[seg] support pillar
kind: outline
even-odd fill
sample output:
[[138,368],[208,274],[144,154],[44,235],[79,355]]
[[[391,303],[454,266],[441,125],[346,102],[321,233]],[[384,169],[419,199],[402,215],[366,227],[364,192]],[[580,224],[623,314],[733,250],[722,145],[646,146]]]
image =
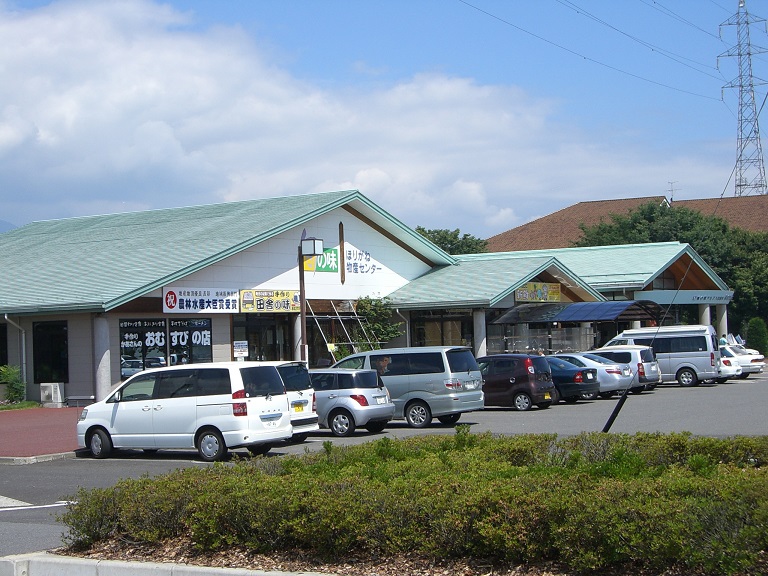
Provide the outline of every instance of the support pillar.
[[301,361],[301,347],[302,343],[301,341],[302,319],[300,314],[294,314],[294,322],[292,338],[293,360],[296,361]]
[[722,334],[728,335],[727,309],[727,305],[723,304],[718,304],[715,306],[716,314],[717,335],[719,339]]
[[109,343],[109,327],[107,318],[102,315],[95,315],[93,322],[93,351],[95,371],[94,376],[94,394],[97,401],[104,399],[108,394],[112,387],[111,376],[111,353]]
[[481,309],[473,310],[473,333],[474,353],[476,357],[486,356],[487,352],[487,342],[486,319],[485,310]]
[[710,308],[709,304],[698,304],[699,320],[699,324],[704,325],[711,325],[711,317]]

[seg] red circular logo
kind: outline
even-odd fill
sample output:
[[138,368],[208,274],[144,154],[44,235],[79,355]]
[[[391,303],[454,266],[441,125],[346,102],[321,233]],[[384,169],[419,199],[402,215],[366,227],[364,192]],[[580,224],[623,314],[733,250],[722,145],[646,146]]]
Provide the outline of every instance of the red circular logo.
[[177,297],[174,291],[167,291],[165,298],[166,307],[170,309],[174,309],[177,304]]

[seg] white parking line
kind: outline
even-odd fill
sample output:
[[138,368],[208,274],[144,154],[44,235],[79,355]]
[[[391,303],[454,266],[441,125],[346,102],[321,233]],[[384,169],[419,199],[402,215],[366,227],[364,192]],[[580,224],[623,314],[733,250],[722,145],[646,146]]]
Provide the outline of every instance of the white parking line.
[[59,501],[53,504],[43,505],[34,505],[0,496],[0,512],[11,511],[41,509],[66,506],[71,503],[68,501]]
[[0,495],[0,509],[4,508],[17,507],[23,507],[30,506],[30,504],[25,502],[1,496]]

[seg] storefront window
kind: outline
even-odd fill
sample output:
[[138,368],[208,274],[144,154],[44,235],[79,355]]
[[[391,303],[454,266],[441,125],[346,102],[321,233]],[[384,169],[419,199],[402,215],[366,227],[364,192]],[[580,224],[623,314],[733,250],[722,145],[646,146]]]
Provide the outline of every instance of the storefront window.
[[121,361],[125,362],[140,361],[139,369],[144,369],[167,365],[208,362],[212,361],[211,318],[172,319],[121,319],[119,323],[120,331]]
[[68,334],[66,321],[54,321],[52,322],[37,322],[33,324],[33,347],[34,383],[58,383],[68,383]]
[[0,365],[8,365],[8,349],[7,328],[7,324],[0,324]]
[[458,345],[473,346],[473,322],[471,310],[452,310],[450,311],[430,311],[412,315],[411,329],[412,329],[411,339],[414,346]]
[[283,314],[241,314],[233,316],[233,341],[248,341],[248,355],[246,360],[265,361],[288,360],[294,359],[290,348],[292,340],[289,322],[293,320],[293,315]]

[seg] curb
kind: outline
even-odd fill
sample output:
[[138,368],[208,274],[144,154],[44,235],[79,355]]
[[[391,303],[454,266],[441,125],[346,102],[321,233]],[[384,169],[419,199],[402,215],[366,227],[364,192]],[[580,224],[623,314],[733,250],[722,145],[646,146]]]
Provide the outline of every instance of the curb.
[[56,453],[52,454],[23,457],[0,457],[0,465],[22,465],[56,460],[69,458],[75,456],[75,452],[65,452],[63,453]]
[[134,562],[103,560],[92,560],[58,555],[45,552],[37,552],[28,554],[0,557],[0,576],[31,576],[46,575],[67,576],[143,576],[148,575],[187,576],[199,576],[217,574],[228,576],[328,576],[330,575],[313,572],[283,572],[226,568],[215,568],[186,565],[148,562]]

